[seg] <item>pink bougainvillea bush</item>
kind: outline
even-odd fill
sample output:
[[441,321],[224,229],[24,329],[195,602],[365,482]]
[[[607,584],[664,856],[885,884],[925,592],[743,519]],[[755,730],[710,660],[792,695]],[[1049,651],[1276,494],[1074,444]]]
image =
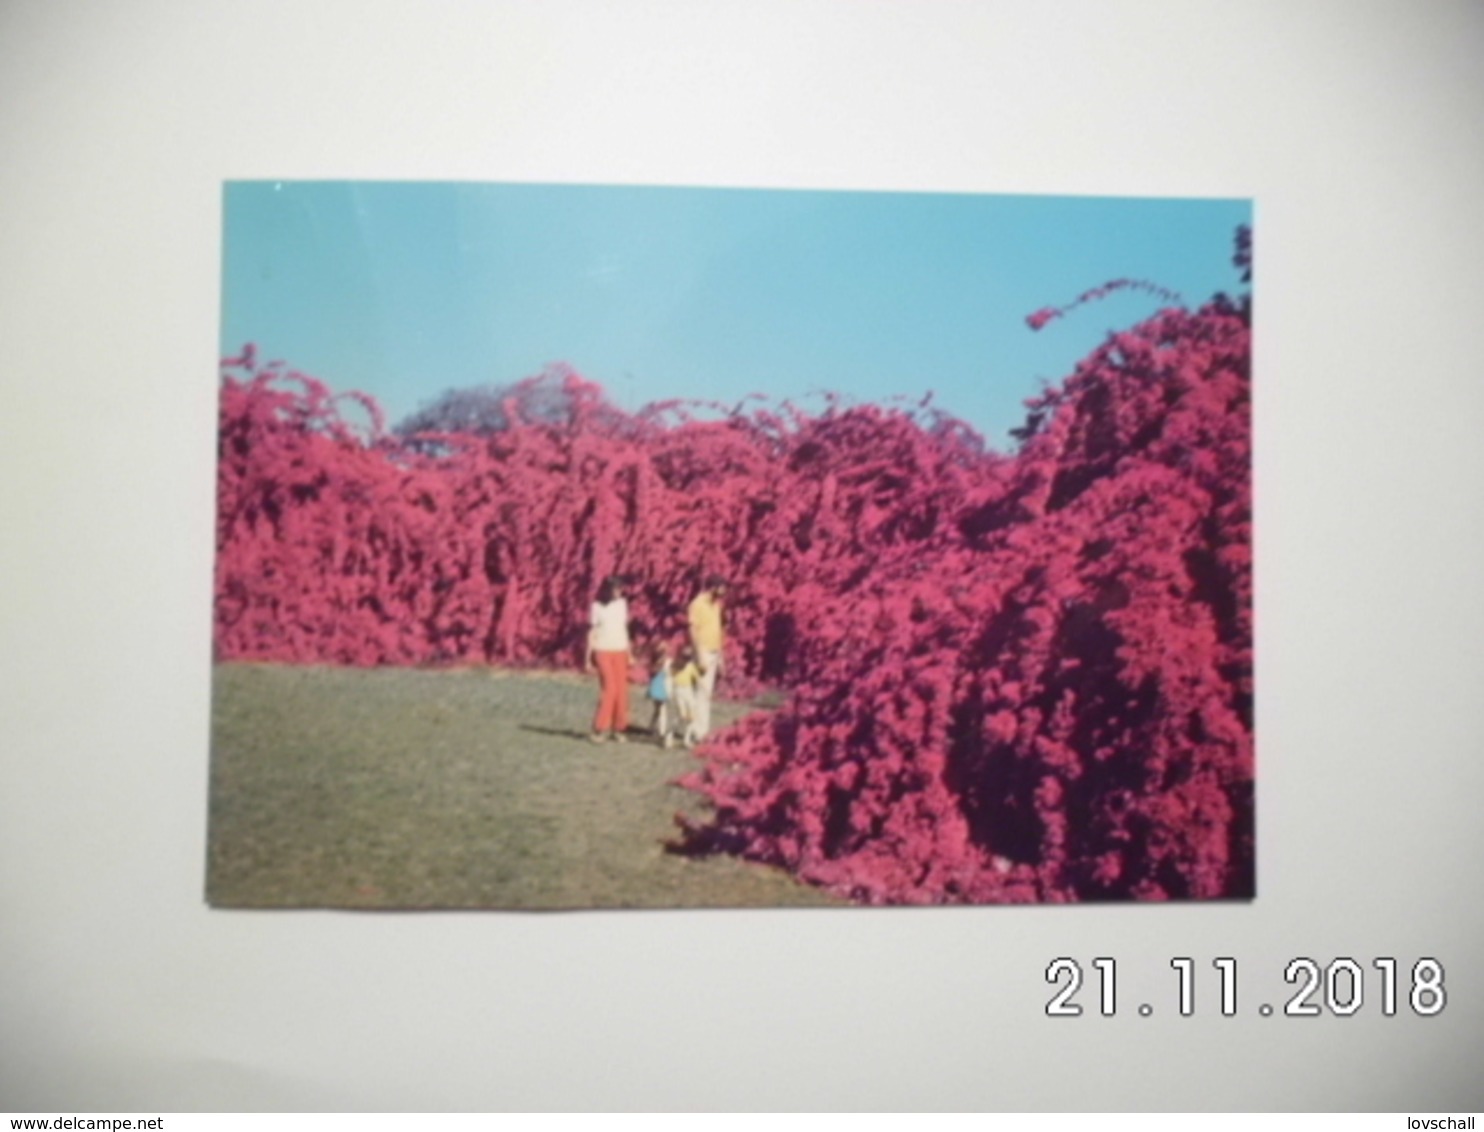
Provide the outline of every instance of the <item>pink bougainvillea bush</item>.
[[[685,784],[714,803],[710,822],[680,830],[682,851],[729,852],[772,863],[856,900],[879,903],[1009,902],[1238,897],[1253,892],[1249,303],[1220,298],[1194,312],[1173,307],[1105,341],[1063,382],[1032,399],[1016,455],[995,454],[966,425],[926,407],[745,405],[723,413],[677,404],[624,414],[576,374],[559,368],[508,390],[495,429],[387,436],[374,405],[244,353],[223,363],[216,636],[221,657],[362,665],[476,662],[565,667],[580,658],[587,606],[604,575],[627,574],[640,638],[676,637],[700,576],[717,571],[731,578],[729,681],[733,688],[787,687],[786,704],[714,735]],[[1031,316],[1039,329],[1078,303]]]
[[663,404],[631,416],[608,404],[598,387],[561,368],[513,386],[503,404],[510,423],[488,434],[420,432],[402,439],[383,434],[375,404],[354,398],[362,423],[352,424],[323,384],[276,364],[259,366],[251,350],[224,363],[221,419],[216,640],[222,657],[367,665],[472,662],[561,667],[580,659],[588,607],[602,578],[619,571],[630,578],[630,605],[640,637],[676,636],[701,576],[720,571],[735,580],[729,623],[735,680],[787,683],[804,668],[809,642],[793,629],[815,598],[850,591],[887,555],[909,553],[951,522],[967,494],[993,482],[1010,461],[990,454],[967,426],[928,409],[890,410],[870,405],[807,414],[789,405],[716,414],[714,406]]
[[1109,341],[1062,385],[1034,401],[1029,436],[1012,467],[993,469],[921,553],[882,559],[854,589],[820,603],[790,706],[776,716],[750,719],[716,740],[706,767],[687,782],[714,800],[720,820],[692,837],[780,864],[856,898],[879,902],[1006,901],[1235,896],[1252,892],[1252,781],[1248,321],[1243,311],[1219,304],[1194,314],[1171,310]]

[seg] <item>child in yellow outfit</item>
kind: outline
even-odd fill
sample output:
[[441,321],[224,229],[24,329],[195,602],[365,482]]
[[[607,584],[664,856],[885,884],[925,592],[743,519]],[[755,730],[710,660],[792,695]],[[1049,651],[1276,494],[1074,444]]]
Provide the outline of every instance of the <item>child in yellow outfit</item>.
[[682,733],[682,741],[687,748],[693,748],[699,737],[697,727],[697,695],[704,673],[697,662],[694,649],[689,645],[682,645],[679,651],[671,677],[679,725]]

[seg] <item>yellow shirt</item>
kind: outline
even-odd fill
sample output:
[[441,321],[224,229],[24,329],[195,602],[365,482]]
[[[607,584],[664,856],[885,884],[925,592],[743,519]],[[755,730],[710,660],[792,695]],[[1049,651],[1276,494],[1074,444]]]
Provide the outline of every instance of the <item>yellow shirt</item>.
[[674,684],[678,687],[683,687],[687,688],[695,686],[700,677],[699,668],[692,662],[685,665],[673,675]]
[[722,621],[722,604],[716,601],[708,591],[694,598],[688,609],[688,618],[691,634],[697,648],[704,651],[720,652],[723,646],[724,636]]

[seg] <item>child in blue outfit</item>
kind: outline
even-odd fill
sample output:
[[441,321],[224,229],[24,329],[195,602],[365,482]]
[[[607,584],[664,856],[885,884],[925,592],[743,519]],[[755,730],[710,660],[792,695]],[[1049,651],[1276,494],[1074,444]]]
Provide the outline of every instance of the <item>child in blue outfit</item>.
[[651,655],[651,676],[647,690],[647,697],[652,705],[652,710],[650,726],[658,741],[666,750],[673,746],[669,708],[675,697],[672,664],[668,646],[662,642],[655,646]]

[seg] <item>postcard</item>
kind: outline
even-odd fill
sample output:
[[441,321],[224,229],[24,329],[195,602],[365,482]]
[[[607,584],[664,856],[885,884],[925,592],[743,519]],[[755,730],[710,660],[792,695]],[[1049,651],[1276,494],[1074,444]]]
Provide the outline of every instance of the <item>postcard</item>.
[[225,185],[207,901],[221,908],[527,909],[988,904],[1244,899],[1255,895],[1251,458],[1252,207],[1250,201],[570,185],[253,181]]

